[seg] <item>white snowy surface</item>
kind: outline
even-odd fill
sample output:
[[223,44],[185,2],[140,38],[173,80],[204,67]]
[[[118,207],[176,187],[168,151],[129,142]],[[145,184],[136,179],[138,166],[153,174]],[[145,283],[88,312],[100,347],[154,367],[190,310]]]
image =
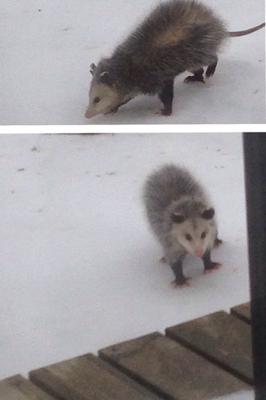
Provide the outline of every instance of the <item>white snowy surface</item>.
[[[112,344],[156,331],[163,332],[166,327],[249,301],[249,283],[247,258],[245,206],[241,134],[156,134],[80,136],[30,135],[0,135],[0,194],[1,198],[0,219],[1,266],[0,275],[0,379],[18,373],[26,373],[32,369],[97,350]],[[223,246],[214,251],[213,259],[222,262],[223,268],[212,274],[204,275],[200,259],[187,258],[185,274],[193,276],[190,288],[173,289],[170,283],[174,278],[169,267],[160,263],[161,248],[148,227],[141,198],[143,184],[148,174],[156,167],[169,162],[180,163],[189,167],[209,190],[216,208]]]
[[[85,1],[57,0],[52,1],[36,0],[1,0],[0,23],[0,50],[1,54],[0,73],[0,124],[75,124],[166,123],[265,123],[265,29],[241,38],[234,38],[223,48],[216,74],[204,86],[200,83],[189,85],[183,84],[184,74],[176,79],[174,109],[172,117],[163,117],[154,114],[161,108],[157,97],[140,96],[125,106],[114,116],[101,116],[88,121],[84,116],[88,98],[88,91],[90,79],[89,66],[91,62],[98,62],[101,57],[109,56],[113,50],[160,1],[154,0],[137,0],[133,1],[117,0],[89,0]],[[204,3],[212,7],[226,22],[229,30],[242,30],[256,25],[264,21],[264,0],[204,0]]]
[[254,400],[254,392],[252,391],[244,391],[246,392],[242,392],[235,394],[234,394],[227,396],[220,397],[214,400]]

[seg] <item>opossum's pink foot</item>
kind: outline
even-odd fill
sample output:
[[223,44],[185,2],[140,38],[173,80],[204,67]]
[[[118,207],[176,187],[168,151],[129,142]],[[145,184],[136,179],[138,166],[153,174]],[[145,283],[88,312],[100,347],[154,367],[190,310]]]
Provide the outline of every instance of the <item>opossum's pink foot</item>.
[[202,75],[198,76],[200,75],[194,75],[186,77],[184,81],[185,83],[200,82],[204,84],[205,84],[205,81],[203,76]]
[[211,266],[209,268],[205,269],[204,274],[207,274],[218,270],[223,265],[220,263],[213,262]]
[[175,280],[171,282],[171,286],[174,288],[183,288],[192,286],[190,284],[190,279],[192,278],[184,278],[184,281],[182,282],[178,282],[180,281]]

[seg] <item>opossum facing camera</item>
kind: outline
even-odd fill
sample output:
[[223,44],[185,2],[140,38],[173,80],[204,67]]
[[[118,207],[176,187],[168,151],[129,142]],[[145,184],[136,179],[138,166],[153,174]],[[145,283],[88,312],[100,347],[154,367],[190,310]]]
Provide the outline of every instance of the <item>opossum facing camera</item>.
[[103,59],[98,65],[91,64],[91,72],[93,76],[90,89],[89,100],[89,106],[85,115],[88,119],[98,114],[105,114],[115,112],[123,105],[139,94],[158,95],[163,105],[161,112],[164,115],[171,115],[172,111],[174,78],[182,72],[188,71],[194,74],[185,78],[186,82],[204,82],[204,71],[203,67],[207,67],[205,76],[209,78],[214,74],[218,60],[217,55],[222,44],[227,38],[246,35],[262,28],[264,23],[248,30],[237,32],[228,32],[223,22],[207,7],[197,1],[185,0],[171,0],[162,3],[148,16],[135,32],[134,32],[115,50],[110,58]]
[[159,240],[164,250],[164,257],[166,261],[171,267],[175,275],[175,281],[176,285],[186,285],[188,280],[183,274],[183,261],[186,255],[189,254],[202,258],[206,272],[218,268],[221,264],[211,261],[211,250],[221,242],[218,238],[217,226],[215,218],[215,213],[214,209],[211,205],[203,188],[186,169],[173,165],[165,165],[148,177],[144,187],[144,200],[148,219],[152,229]]

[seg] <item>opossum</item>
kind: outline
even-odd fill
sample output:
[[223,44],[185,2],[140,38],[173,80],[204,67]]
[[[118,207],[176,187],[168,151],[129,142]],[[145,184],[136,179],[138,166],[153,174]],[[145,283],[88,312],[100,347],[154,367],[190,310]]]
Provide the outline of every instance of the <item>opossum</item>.
[[177,166],[169,164],[163,166],[151,174],[147,179],[144,186],[143,195],[144,202],[149,223],[154,233],[157,237],[163,248],[165,261],[170,265],[174,273],[176,285],[186,285],[189,278],[186,278],[183,273],[183,261],[186,255],[190,254],[201,258],[206,272],[219,268],[220,264],[211,260],[211,250],[222,242],[218,237],[218,231],[214,208],[211,204],[205,191],[201,185],[191,174],[187,169]]
[[194,74],[185,78],[185,82],[204,82],[204,71],[203,67],[207,67],[205,77],[209,78],[214,74],[218,60],[217,54],[225,39],[249,34],[264,27],[265,23],[244,31],[234,32],[228,32],[222,20],[214,14],[212,10],[199,2],[188,0],[170,0],[159,5],[129,37],[120,45],[116,48],[111,57],[102,59],[97,66],[93,62],[90,69],[93,76],[89,93],[89,105],[85,115],[88,119],[98,114],[104,114],[116,112],[120,106],[126,103],[139,94],[158,95],[163,107],[161,111],[162,115],[171,115],[172,111],[174,78],[187,70]]

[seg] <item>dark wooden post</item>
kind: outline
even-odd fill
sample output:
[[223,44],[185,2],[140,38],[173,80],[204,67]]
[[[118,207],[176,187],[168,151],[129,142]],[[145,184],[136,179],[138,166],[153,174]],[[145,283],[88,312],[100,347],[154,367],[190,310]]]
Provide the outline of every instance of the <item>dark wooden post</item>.
[[254,367],[255,390],[256,392],[256,400],[266,400],[266,133],[244,133],[244,140],[245,181],[246,185],[246,196],[248,227],[249,264],[250,274],[252,326]]

